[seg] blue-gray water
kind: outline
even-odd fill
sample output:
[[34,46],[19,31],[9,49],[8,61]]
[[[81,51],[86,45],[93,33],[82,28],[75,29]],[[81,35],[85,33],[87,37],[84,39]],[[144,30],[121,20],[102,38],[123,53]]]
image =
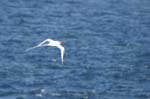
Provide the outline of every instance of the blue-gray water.
[[[150,0],[1,0],[0,3],[0,99],[150,99]],[[45,47],[25,52],[25,49],[36,45],[47,38],[63,41],[65,44],[65,62],[62,66],[60,58],[60,53],[58,49],[53,47]]]

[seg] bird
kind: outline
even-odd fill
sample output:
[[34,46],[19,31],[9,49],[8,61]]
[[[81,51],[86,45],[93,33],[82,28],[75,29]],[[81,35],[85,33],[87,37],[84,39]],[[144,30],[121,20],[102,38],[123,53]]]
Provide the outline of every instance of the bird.
[[61,53],[61,61],[63,65],[64,61],[64,57],[65,49],[63,45],[65,44],[61,41],[59,41],[53,40],[49,38],[43,41],[39,44],[36,46],[26,49],[26,51],[28,51],[35,48],[47,46],[51,46],[59,48]]

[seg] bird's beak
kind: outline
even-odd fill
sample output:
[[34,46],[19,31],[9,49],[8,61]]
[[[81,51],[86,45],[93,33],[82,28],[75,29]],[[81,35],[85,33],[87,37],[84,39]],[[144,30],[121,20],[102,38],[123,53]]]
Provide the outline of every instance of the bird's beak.
[[63,47],[64,43],[65,42],[60,42],[60,46],[61,44]]

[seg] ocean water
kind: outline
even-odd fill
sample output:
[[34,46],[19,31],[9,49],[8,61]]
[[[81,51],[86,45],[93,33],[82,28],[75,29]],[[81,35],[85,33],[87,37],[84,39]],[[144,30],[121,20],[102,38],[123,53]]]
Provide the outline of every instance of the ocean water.
[[[0,74],[0,99],[150,99],[150,0],[1,0],[0,3]],[[51,47],[38,48],[27,52],[24,51],[28,48],[36,45],[47,38],[63,41],[64,43],[65,51],[64,64],[61,64],[59,48]]]

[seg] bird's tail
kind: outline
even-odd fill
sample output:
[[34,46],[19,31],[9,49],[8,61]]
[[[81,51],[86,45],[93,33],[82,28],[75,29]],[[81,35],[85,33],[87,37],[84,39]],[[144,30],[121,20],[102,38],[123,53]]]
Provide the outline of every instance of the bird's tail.
[[45,45],[39,45],[29,48],[24,51],[27,51],[32,50],[32,49],[40,47],[47,46],[47,44],[43,44]]
[[36,46],[29,48],[24,51],[28,51],[38,47],[41,47],[39,46]]

